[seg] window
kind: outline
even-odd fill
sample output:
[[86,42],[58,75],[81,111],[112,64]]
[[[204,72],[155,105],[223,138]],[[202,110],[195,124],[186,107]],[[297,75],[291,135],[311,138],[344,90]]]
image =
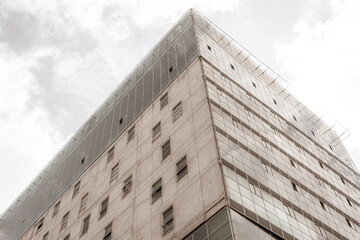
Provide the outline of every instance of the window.
[[271,144],[267,141],[262,139],[262,143],[264,147],[270,150],[271,150]]
[[88,196],[88,193],[84,195],[81,201],[79,212],[79,213],[86,209]]
[[207,46],[208,50],[212,51],[211,47],[208,45]]
[[297,168],[297,166],[295,162],[291,159],[290,158],[290,162],[293,167]]
[[110,223],[105,229],[104,240],[109,240],[111,239],[112,227],[112,223]]
[[234,70],[235,70],[234,66],[231,64],[230,63],[230,67]]
[[267,172],[268,172],[268,170],[267,166],[263,163],[261,163],[262,165],[262,169]]
[[108,151],[107,156],[107,162],[111,161],[114,157],[114,152],[115,146],[114,146]]
[[63,239],[66,240],[70,240],[70,234],[69,234]]
[[237,122],[235,119],[232,119],[232,122],[234,126],[238,128],[239,126],[238,120]]
[[311,131],[313,136],[316,137],[315,133],[312,129]]
[[321,236],[326,237],[325,231],[319,226],[315,224],[316,228],[318,232],[318,234],[319,232]]
[[246,93],[249,99],[250,100],[254,102],[255,102],[255,101],[252,95],[248,93]]
[[296,122],[297,120],[297,119],[293,114],[293,118]]
[[111,175],[110,182],[117,178],[118,177],[118,173],[119,165],[118,163],[112,168],[111,173]]
[[352,224],[350,220],[346,218],[346,219],[348,226],[352,228]]
[[221,97],[223,95],[223,91],[221,89],[217,88],[217,92]]
[[107,212],[108,204],[108,198],[107,198],[101,203],[100,214],[100,218],[104,216]]
[[152,186],[152,203],[153,203],[159,198],[160,198],[162,193],[161,178],[159,180],[155,182]]
[[284,207],[287,214],[294,218],[295,218],[295,214],[293,209],[292,208],[287,206],[287,205],[284,204]]
[[323,203],[320,199],[319,201],[321,206],[323,210],[328,211],[328,209],[324,202]]
[[47,232],[43,237],[42,239],[44,240],[48,240],[48,238],[49,232]]
[[173,70],[173,66],[170,66],[169,70],[170,74]]
[[153,140],[157,138],[157,137],[161,135],[161,123],[159,122],[153,129],[152,136],[153,134],[152,138],[153,136]]
[[163,234],[167,233],[167,232],[173,228],[173,207],[171,206],[170,208],[166,210],[163,214],[163,227],[162,225],[163,230]]
[[132,175],[131,175],[124,181],[123,186],[123,197],[124,197],[131,191],[132,181]]
[[346,186],[346,184],[345,180],[341,177],[340,178],[344,185],[345,184]]
[[66,228],[69,216],[69,212],[67,212],[63,217],[61,225],[60,231],[65,228]]
[[299,192],[298,189],[297,185],[295,183],[291,182],[293,189],[294,190],[298,192]]
[[128,132],[128,142],[129,142],[134,138],[135,134],[135,126],[133,126]]
[[82,158],[81,162],[81,166],[84,162],[85,160],[85,158]]
[[249,183],[250,191],[256,194],[256,195],[261,196],[261,193],[259,188],[258,190],[257,186],[256,188],[253,183]]
[[123,121],[123,119],[122,117],[119,121],[119,125],[121,125]]
[[160,110],[162,110],[168,103],[168,94],[167,93],[161,97],[160,100]]
[[72,195],[73,199],[79,192],[80,188],[80,181],[76,183],[74,187],[73,193],[73,197]]
[[335,196],[340,197],[338,191],[336,189],[332,188],[333,191]]
[[177,104],[173,109],[173,121],[174,121],[182,115],[182,107],[181,102]]
[[333,150],[332,146],[328,145],[331,150]]
[[347,202],[348,202],[349,206],[353,207],[352,203],[351,202],[348,198],[346,198]]
[[253,82],[252,83],[253,87],[257,88],[256,84]]
[[324,187],[324,183],[323,182],[320,178],[316,177],[315,176],[317,183],[318,181],[318,184]]
[[169,139],[168,141],[167,141],[163,144],[161,148],[162,148],[162,160],[166,159],[166,157],[167,157],[171,154],[170,141]]
[[53,215],[52,217],[56,216],[58,213],[60,205],[60,200],[59,202],[55,204],[54,208]]
[[87,232],[89,227],[90,215],[88,215],[83,221],[81,233],[81,235],[83,235]]
[[186,175],[188,171],[187,170],[187,160],[185,155],[180,161],[176,163],[177,169],[177,175],[179,181],[183,176],[185,176]]
[[42,228],[44,222],[44,218],[42,218],[36,225],[36,233],[40,232]]

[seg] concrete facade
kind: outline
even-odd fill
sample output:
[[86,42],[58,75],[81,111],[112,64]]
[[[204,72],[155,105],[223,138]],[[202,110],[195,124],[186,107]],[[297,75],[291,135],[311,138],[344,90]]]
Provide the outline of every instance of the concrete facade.
[[[148,56],[159,54],[158,60],[145,58],[144,62],[151,62],[147,70],[134,75],[138,80],[130,79],[117,90],[122,96],[114,100],[114,108],[103,105],[97,113],[96,124],[86,125],[83,143],[89,141],[74,156],[79,165],[68,184],[54,190],[54,197],[45,202],[44,206],[24,220],[28,225],[19,225],[22,230],[12,235],[10,222],[18,223],[22,212],[22,206],[14,208],[16,213],[5,217],[5,224],[0,225],[0,238],[28,240],[63,239],[182,239],[190,240],[205,239],[360,239],[360,177],[337,134],[294,97],[251,55],[197,12],[190,10],[164,38],[176,40],[161,42]],[[23,201],[33,201],[37,199],[36,195],[30,195]],[[71,166],[72,158],[68,158],[61,166]],[[94,148],[101,154],[85,155]],[[150,80],[151,95],[147,95],[146,86]],[[161,74],[156,78],[158,62]],[[108,129],[108,134],[115,137],[107,137],[107,132],[98,126]],[[156,91],[156,79],[159,79],[159,87]],[[174,33],[175,38],[167,37]]]

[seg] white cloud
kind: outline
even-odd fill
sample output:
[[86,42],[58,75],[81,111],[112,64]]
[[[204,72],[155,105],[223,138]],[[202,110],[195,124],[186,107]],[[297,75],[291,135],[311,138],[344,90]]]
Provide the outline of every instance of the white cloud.
[[[292,42],[276,46],[277,57],[287,71],[293,76],[295,80],[293,84],[295,88],[299,90],[309,106],[318,108],[322,107],[325,111],[334,117],[352,132],[352,136],[345,142],[354,160],[358,162],[360,159],[358,142],[360,142],[360,114],[358,110],[360,105],[360,98],[359,94],[360,86],[360,69],[358,65],[358,57],[360,54],[360,32],[356,29],[360,29],[360,2],[356,0],[332,1],[309,1],[308,9],[295,26],[294,30],[296,37]],[[328,8],[328,12],[324,15],[319,15],[319,9]]]

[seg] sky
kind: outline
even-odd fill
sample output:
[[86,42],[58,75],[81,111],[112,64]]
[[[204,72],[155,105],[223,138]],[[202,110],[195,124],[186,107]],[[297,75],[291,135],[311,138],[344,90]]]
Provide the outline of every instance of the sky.
[[222,0],[191,0],[176,1],[154,0],[75,0],[0,0],[0,210],[0,214],[8,207],[65,143],[136,65],[184,13],[188,8],[195,8],[289,82],[299,98],[315,111],[324,112],[351,133],[344,143],[354,161],[360,169],[360,70],[358,58],[360,54],[360,0]]

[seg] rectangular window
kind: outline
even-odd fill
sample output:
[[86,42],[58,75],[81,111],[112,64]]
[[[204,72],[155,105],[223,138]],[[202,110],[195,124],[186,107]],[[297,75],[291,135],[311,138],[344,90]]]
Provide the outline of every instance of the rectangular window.
[[132,175],[126,179],[123,184],[123,197],[124,197],[131,191],[132,183]]
[[161,135],[161,122],[160,122],[153,128],[152,135],[153,140],[157,138],[157,137]]
[[83,235],[87,232],[89,227],[90,215],[88,215],[83,221],[81,233],[81,235]]
[[129,142],[134,138],[135,134],[135,126],[133,126],[128,132],[128,142]]
[[350,220],[348,219],[346,219],[348,226],[352,228],[352,224]]
[[262,169],[266,172],[268,172],[268,169],[266,165],[267,164],[261,163],[262,165]]
[[155,182],[152,186],[152,203],[153,203],[158,199],[161,197],[162,192],[161,177],[159,180]]
[[173,121],[174,121],[182,115],[182,106],[181,102],[177,104],[173,109]]
[[261,192],[259,188],[258,190],[257,186],[256,188],[253,183],[249,183],[249,185],[251,192],[252,192],[261,197]]
[[107,156],[107,162],[111,161],[114,157],[114,150],[115,146],[114,146],[108,151]]
[[186,175],[188,171],[187,170],[187,160],[185,155],[180,161],[176,163],[177,169],[177,175],[178,181],[184,176]]
[[59,202],[55,204],[54,208],[53,215],[52,217],[56,216],[58,213],[60,206],[60,200]]
[[319,161],[319,163],[320,167],[324,169],[324,168],[323,164]]
[[232,122],[234,126],[238,128],[239,126],[238,120],[237,122],[235,119],[232,119]]
[[295,214],[293,209],[292,208],[287,206],[287,205],[284,204],[284,207],[287,214],[294,218],[295,218]]
[[36,225],[36,233],[40,232],[43,226],[44,220],[44,218],[42,218]]
[[174,225],[173,224],[173,207],[171,206],[170,208],[166,210],[163,214],[163,227],[162,225],[163,230],[163,234],[167,233],[168,231],[172,229]]
[[161,97],[160,102],[160,110],[162,110],[168,103],[168,94],[167,93]]
[[119,165],[118,163],[112,168],[111,173],[111,177],[110,181],[112,181],[118,177],[118,173]]
[[293,189],[294,190],[298,192],[299,191],[297,185],[295,183],[291,182]]
[[69,234],[63,239],[66,240],[70,240],[70,234]]
[[48,238],[49,232],[47,232],[43,237],[42,239],[44,240],[48,240]]
[[207,46],[208,50],[212,51],[211,50],[211,48],[208,44]]
[[100,214],[100,218],[101,218],[107,213],[108,203],[108,198],[107,198],[101,203]]
[[323,202],[319,200],[321,206],[323,210],[328,211],[328,209],[324,202]]
[[162,146],[162,160],[166,159],[171,153],[170,142],[170,140],[166,141]]
[[319,232],[321,236],[326,237],[326,235],[324,231],[321,227],[316,224],[315,225],[318,232],[318,234]]
[[111,239],[112,227],[112,223],[110,223],[105,229],[104,240],[109,240]]
[[79,212],[79,213],[86,209],[88,196],[88,192],[86,195],[85,193],[85,197],[84,195],[81,201]]
[[234,70],[235,70],[234,66],[231,64],[230,65],[233,71]]
[[67,212],[63,217],[61,225],[60,231],[65,228],[66,228],[68,221],[69,216],[69,212]]
[[347,202],[348,202],[349,206],[353,207],[352,203],[351,202],[348,198],[346,198]]
[[73,197],[72,195],[73,199],[79,192],[80,188],[80,181],[76,183],[74,187],[73,193]]

